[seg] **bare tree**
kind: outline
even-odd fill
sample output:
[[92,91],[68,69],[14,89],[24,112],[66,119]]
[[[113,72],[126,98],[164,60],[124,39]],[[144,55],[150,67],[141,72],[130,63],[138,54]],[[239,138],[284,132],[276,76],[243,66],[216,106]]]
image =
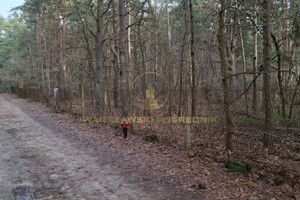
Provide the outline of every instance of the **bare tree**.
[[238,94],[237,85],[237,78],[234,74],[236,73],[236,58],[237,38],[237,33],[238,23],[237,21],[238,13],[227,9],[224,15],[226,15],[223,17],[227,19],[224,19],[226,23],[225,24],[226,39],[225,43],[226,47],[226,51],[228,66],[228,71],[229,75],[233,75],[234,76],[230,76],[229,80],[229,84],[232,92],[232,96],[234,99],[237,98]]
[[[188,34],[188,24],[186,23],[184,23],[184,34],[181,46],[180,60],[179,77],[179,103],[178,116],[182,116],[182,112],[183,90],[183,77],[184,59],[185,51],[186,41]],[[184,13],[184,21],[187,21],[188,15],[186,1],[184,0],[182,1]]]
[[[51,90],[50,79],[50,68],[51,62],[52,44],[52,37],[53,21],[52,14],[49,9],[50,9],[48,4],[46,4],[46,9],[48,24],[48,47],[47,56],[46,67],[46,71],[47,91],[47,95],[49,95]],[[51,0],[51,4],[49,5],[52,5],[52,0]]]
[[226,125],[226,149],[229,151],[233,151],[232,136],[234,129],[233,123],[231,117],[230,108],[229,89],[228,76],[226,64],[225,51],[224,27],[225,25],[225,0],[221,0],[221,9],[219,13],[219,31],[218,36],[219,46],[221,65],[222,80],[223,86],[224,106],[225,118],[226,122],[225,127]]
[[119,55],[120,75],[120,79],[121,83],[120,90],[121,101],[122,117],[127,117],[129,113],[129,98],[128,91],[126,66],[125,57],[125,40],[126,36],[125,23],[125,0],[119,0],[119,18],[120,22],[119,41]]
[[96,46],[95,50],[96,56],[96,69],[95,73],[96,73],[95,77],[96,81],[96,111],[99,115],[103,114],[104,108],[104,94],[105,90],[104,73],[102,62],[103,62],[103,44],[102,46],[103,38],[102,15],[103,11],[103,0],[98,0],[97,13],[97,23],[96,42]]
[[272,135],[268,133],[272,128],[272,115],[271,94],[271,77],[272,77],[270,73],[271,69],[271,22],[270,18],[271,8],[270,10],[271,1],[269,0],[264,0],[263,3],[264,12],[263,19],[263,23],[264,45],[264,51],[263,55],[264,55],[263,77],[263,83],[264,99],[265,119],[264,128],[265,126],[264,142],[264,146],[268,148],[272,148],[273,144],[273,142]]
[[192,72],[192,79],[191,96],[192,96],[191,109],[192,109],[191,112],[192,117],[196,115],[196,82],[195,77],[196,79],[195,65],[195,61],[194,44],[194,24],[193,7],[192,0],[189,0],[189,4],[190,20],[190,31],[191,35],[190,46],[191,62]]
[[256,11],[258,3],[258,0],[254,0],[253,9],[253,22],[254,22],[252,34],[253,34],[253,71],[253,95],[252,108],[255,113],[257,109],[257,80],[256,82],[257,68],[258,63],[257,59],[258,53],[257,48],[258,50],[257,43],[258,39],[257,34],[258,33],[256,25],[257,23],[257,11]]
[[67,73],[65,61],[65,52],[64,48],[65,28],[67,4],[67,2],[66,0],[64,1],[65,5],[64,4],[65,10],[65,14],[63,17],[63,26],[61,23],[61,0],[57,0],[57,13],[58,27],[59,35],[58,33],[59,47],[59,78],[60,98],[61,100],[65,100],[66,98],[67,78]]
[[[246,59],[245,50],[244,40],[242,27],[240,22],[240,18],[238,14],[236,17],[237,19],[237,23],[239,27],[239,32],[241,44],[242,51],[243,67],[243,76],[244,84],[243,84],[245,96],[246,106],[246,112],[248,116],[249,114],[249,108],[248,99],[247,82],[246,76],[247,68],[247,63]],[[238,9],[240,6],[240,0],[236,0],[236,5]]]

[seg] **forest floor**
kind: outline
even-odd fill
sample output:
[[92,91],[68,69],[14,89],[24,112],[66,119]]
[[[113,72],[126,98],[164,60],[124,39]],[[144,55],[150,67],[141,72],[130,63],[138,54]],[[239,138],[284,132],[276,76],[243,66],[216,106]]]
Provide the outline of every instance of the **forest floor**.
[[80,132],[76,127],[67,125],[71,120],[61,120],[48,109],[42,105],[37,103],[28,103],[22,99],[14,99],[10,96],[4,94],[0,94],[0,150],[1,154],[0,161],[0,199],[3,200],[55,200],[100,200],[104,199],[109,200],[126,199],[130,200],[153,199],[205,199],[198,195],[178,187],[172,187],[165,181],[159,177],[148,173],[145,168],[145,159],[130,155],[116,152],[113,147],[102,141],[96,141],[85,132]]
[[234,136],[235,150],[232,155],[233,159],[242,162],[249,162],[252,166],[252,172],[246,175],[226,169],[225,164],[228,156],[225,151],[223,134],[219,131],[212,134],[202,134],[199,140],[195,141],[191,151],[184,151],[180,146],[160,140],[152,143],[143,140],[144,133],[139,132],[134,135],[130,133],[127,140],[123,140],[121,128],[113,128],[106,124],[92,123],[86,123],[81,119],[66,113],[55,112],[51,109],[39,103],[29,103],[21,99],[13,99],[5,94],[5,98],[20,106],[29,116],[45,126],[60,128],[65,126],[67,130],[63,135],[81,142],[81,146],[90,147],[96,152],[103,151],[112,156],[108,162],[118,163],[117,167],[122,176],[143,188],[151,194],[156,194],[151,198],[158,199],[268,199],[272,200],[281,199],[300,199],[300,140],[300,130],[280,130],[274,131],[274,148],[271,152],[263,148],[261,134],[259,129],[238,130]]

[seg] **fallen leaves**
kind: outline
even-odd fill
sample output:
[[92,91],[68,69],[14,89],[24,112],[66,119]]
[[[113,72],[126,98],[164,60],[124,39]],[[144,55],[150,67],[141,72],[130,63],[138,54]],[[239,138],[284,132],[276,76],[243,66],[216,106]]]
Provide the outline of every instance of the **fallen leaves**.
[[121,129],[111,128],[107,124],[85,123],[80,119],[65,113],[56,113],[45,107],[40,104],[35,104],[33,109],[39,109],[44,112],[50,112],[51,116],[61,123],[66,125],[73,129],[80,130],[87,138],[100,141],[112,147],[113,151],[134,156],[140,161],[131,161],[138,165],[146,166],[149,173],[164,177],[171,185],[184,187],[191,192],[203,194],[209,199],[299,199],[300,189],[299,180],[300,176],[297,171],[300,165],[300,156],[298,148],[291,143],[292,138],[292,134],[289,134],[289,140],[285,141],[276,139],[273,151],[263,149],[262,143],[258,138],[243,134],[235,135],[236,144],[235,149],[231,156],[236,160],[244,162],[250,162],[253,167],[252,173],[248,175],[230,171],[225,168],[225,162],[227,159],[227,154],[225,153],[224,136],[221,131],[209,132],[212,130],[218,130],[213,127],[208,128],[194,127],[196,137],[194,138],[191,151],[184,151],[183,146],[184,136],[183,131],[183,126],[179,125],[176,127],[172,124],[172,130],[165,125],[160,125],[155,127],[156,133],[159,141],[154,143],[145,142],[143,139],[144,134],[153,131],[147,127],[138,126],[136,135],[129,133],[128,140],[123,140]]

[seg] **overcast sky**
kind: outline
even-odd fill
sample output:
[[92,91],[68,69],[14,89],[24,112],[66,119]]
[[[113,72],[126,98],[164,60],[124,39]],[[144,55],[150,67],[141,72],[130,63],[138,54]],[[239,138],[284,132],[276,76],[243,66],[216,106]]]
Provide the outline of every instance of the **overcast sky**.
[[2,15],[2,16],[7,18],[10,13],[8,12],[13,8],[21,5],[26,1],[22,0],[0,0],[0,15]]

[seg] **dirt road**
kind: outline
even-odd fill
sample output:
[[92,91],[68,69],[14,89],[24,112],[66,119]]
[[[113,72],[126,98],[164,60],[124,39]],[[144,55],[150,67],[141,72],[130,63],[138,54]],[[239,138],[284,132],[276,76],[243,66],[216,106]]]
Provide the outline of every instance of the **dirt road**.
[[[168,191],[150,180],[143,178],[133,178],[131,181],[127,176],[123,176],[122,168],[126,168],[126,166],[120,166],[119,158],[111,153],[105,144],[94,145],[83,145],[76,135],[81,133],[72,133],[74,137],[70,136],[70,131],[60,128],[58,123],[49,120],[35,120],[28,115],[29,110],[25,110],[18,106],[16,102],[6,96],[0,95],[0,151],[1,155],[0,160],[0,200],[6,200],[15,199],[19,200],[40,199],[69,199],[73,200],[80,199],[84,200],[117,199],[176,199],[191,198],[187,196],[181,197],[177,195],[171,195],[172,191]],[[132,169],[133,177],[139,177],[138,169]],[[146,188],[147,184],[150,188]]]

